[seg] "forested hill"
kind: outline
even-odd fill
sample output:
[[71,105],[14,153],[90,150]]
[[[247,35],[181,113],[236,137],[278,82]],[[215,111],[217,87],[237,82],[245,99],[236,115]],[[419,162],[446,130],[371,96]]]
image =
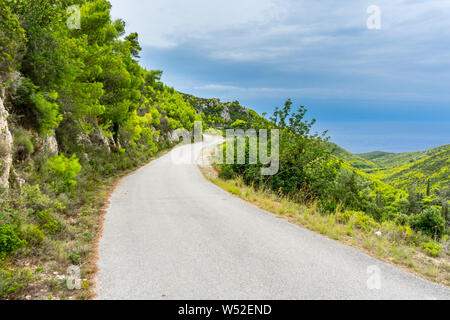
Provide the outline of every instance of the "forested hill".
[[447,146],[447,148],[416,161],[410,162],[409,161],[405,164],[398,164],[394,167],[382,169],[373,173],[373,175],[395,187],[406,190],[413,189],[425,195],[429,195],[438,192],[450,200],[450,147]]
[[334,155],[352,165],[353,167],[364,170],[365,169],[373,169],[377,168],[377,165],[368,159],[366,159],[356,154],[350,152],[341,147],[334,143],[330,142],[329,144],[332,151]]
[[254,111],[240,105],[239,101],[229,102],[221,102],[220,99],[214,98],[209,99],[205,98],[200,98],[187,94],[183,94],[184,98],[196,111],[205,125],[218,128],[233,127],[239,127],[244,124],[252,123],[258,120],[264,119]]
[[392,153],[377,151],[368,153],[356,154],[361,158],[363,158],[373,163],[379,168],[383,168],[396,167],[410,163],[412,163],[425,158],[433,155],[442,151],[450,149],[450,144],[445,145],[433,148],[423,151],[400,153]]
[[402,153],[393,153],[377,151],[359,154],[354,154],[344,149],[333,143],[329,143],[334,155],[347,162],[354,167],[366,173],[370,176],[386,183],[396,188],[407,191],[416,192],[423,196],[436,194],[450,201],[450,146],[449,144],[422,151]]

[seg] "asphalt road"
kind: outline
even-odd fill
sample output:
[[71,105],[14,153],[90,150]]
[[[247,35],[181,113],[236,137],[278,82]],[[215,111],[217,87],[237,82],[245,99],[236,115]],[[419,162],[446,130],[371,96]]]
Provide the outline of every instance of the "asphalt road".
[[[111,198],[111,204],[105,216],[103,235],[99,244],[99,272],[97,278],[97,299],[327,299],[450,299],[450,290],[403,271],[391,265],[373,258],[364,253],[289,223],[236,198],[204,179],[194,161],[201,152],[202,145],[197,144],[177,148],[125,178],[117,187]],[[210,137],[205,137],[205,144],[217,143]]]

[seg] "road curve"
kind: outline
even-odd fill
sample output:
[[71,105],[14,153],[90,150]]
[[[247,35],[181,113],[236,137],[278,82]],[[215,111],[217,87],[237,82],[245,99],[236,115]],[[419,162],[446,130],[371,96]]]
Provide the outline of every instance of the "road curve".
[[[99,271],[96,281],[97,299],[195,299],[432,299],[450,299],[450,290],[403,271],[391,265],[373,258],[364,253],[287,222],[234,197],[204,179],[194,161],[201,152],[202,144],[179,147],[123,179],[112,195],[110,206],[105,216],[103,235],[99,244]],[[205,137],[204,145],[218,143],[211,137]],[[376,286],[378,278],[380,286],[378,290]]]

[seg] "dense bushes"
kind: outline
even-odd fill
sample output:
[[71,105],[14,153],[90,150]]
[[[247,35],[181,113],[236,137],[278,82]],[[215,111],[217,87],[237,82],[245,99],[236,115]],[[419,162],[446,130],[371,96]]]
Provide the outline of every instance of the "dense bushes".
[[430,256],[435,257],[439,256],[442,250],[442,246],[439,244],[433,241],[429,241],[422,244],[422,247]]
[[[311,134],[310,130],[315,121],[308,122],[303,119],[306,112],[305,107],[300,107],[297,112],[291,113],[291,102],[287,101],[282,110],[276,110],[272,122],[258,123],[252,123],[251,127],[256,129],[260,127],[265,129],[270,128],[279,129],[279,158],[280,162],[279,171],[273,176],[261,176],[261,170],[264,166],[259,158],[257,164],[237,164],[237,152],[234,152],[235,164],[225,164],[221,165],[221,171],[228,176],[232,176],[231,172],[241,175],[248,184],[262,185],[281,194],[301,196],[305,200],[317,199],[317,197],[324,194],[331,189],[341,164],[331,154],[326,146],[326,139],[323,135]],[[247,138],[246,159],[248,159],[248,142]],[[269,138],[268,147],[270,148],[271,142]],[[226,147],[223,152],[226,153]]]
[[355,226],[365,231],[376,231],[380,229],[380,225],[374,220],[363,212],[355,211],[346,211],[336,215],[337,220],[345,224],[349,224],[350,223]]
[[13,138],[16,156],[19,160],[23,160],[28,156],[33,154],[35,150],[33,142],[29,132],[28,132],[22,128],[18,128],[14,134],[13,133]]
[[416,215],[410,216],[410,223],[413,228],[422,232],[432,237],[440,238],[444,234],[445,228],[445,221],[441,214],[440,208],[436,207],[431,207],[426,209],[422,212]]
[[53,182],[55,189],[59,191],[68,191],[78,183],[74,179],[81,169],[82,168],[75,154],[71,158],[67,158],[63,155],[59,155],[51,158],[47,160],[48,169],[53,175],[55,179]]
[[0,260],[4,259],[9,254],[15,251],[25,245],[26,243],[25,241],[20,239],[16,232],[15,228],[11,225],[6,224],[4,225],[0,225]]
[[[314,120],[310,122],[304,120],[306,110],[303,106],[293,113],[291,109],[292,102],[288,100],[282,109],[276,109],[270,123],[263,123],[263,127],[280,130],[280,169],[275,175],[266,177],[261,175],[262,164],[237,164],[237,147],[235,142],[235,163],[221,164],[219,170],[219,177],[226,179],[231,179],[237,176],[242,178],[246,184],[269,189],[275,192],[282,197],[288,197],[302,203],[317,203],[322,212],[329,214],[337,213],[337,218],[343,223],[349,223],[365,231],[385,230],[390,234],[403,235],[404,240],[412,240],[412,230],[418,231],[425,236],[425,241],[432,238],[439,239],[445,234],[445,206],[434,206],[435,201],[429,201],[417,194],[397,189],[357,169],[333,156],[325,135],[310,134]],[[243,123],[237,120],[233,126],[243,128],[251,127],[257,129],[261,122]],[[249,139],[247,136],[246,145],[246,159],[248,162]],[[223,149],[225,159],[226,145]]]

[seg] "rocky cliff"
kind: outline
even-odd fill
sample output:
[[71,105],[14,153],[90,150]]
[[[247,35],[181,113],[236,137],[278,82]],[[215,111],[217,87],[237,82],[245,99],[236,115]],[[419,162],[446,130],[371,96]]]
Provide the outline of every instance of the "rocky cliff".
[[9,188],[9,182],[8,184],[10,169],[11,171],[12,161],[13,140],[8,124],[8,118],[9,114],[5,108],[3,103],[4,95],[0,93],[0,162],[0,187],[5,188]]

